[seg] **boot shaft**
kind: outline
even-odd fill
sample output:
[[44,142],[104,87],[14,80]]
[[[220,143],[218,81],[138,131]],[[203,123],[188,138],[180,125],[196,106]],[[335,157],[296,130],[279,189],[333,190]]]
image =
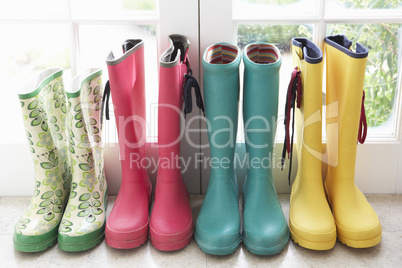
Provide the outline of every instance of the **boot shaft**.
[[165,156],[172,153],[178,156],[180,153],[180,139],[181,135],[180,126],[181,120],[184,119],[181,112],[183,105],[183,97],[184,89],[183,84],[184,80],[184,76],[187,72],[187,64],[189,64],[187,56],[190,43],[188,39],[184,35],[169,35],[170,44],[169,48],[160,56],[159,90],[158,111],[158,148],[160,156]]
[[[326,91],[327,119],[327,146],[329,162],[334,164],[328,166],[329,180],[334,177],[348,177],[353,184],[354,182],[355,164],[359,125],[362,108],[362,101],[365,72],[368,54],[368,50],[357,42],[355,51],[351,50],[352,42],[344,36],[338,35],[336,36],[330,36],[325,38],[326,60]],[[329,129],[335,124],[339,130],[335,132]]]
[[129,161],[135,155],[139,154],[140,158],[145,155],[146,136],[145,83],[144,60],[144,44],[142,40],[126,40],[123,45],[123,50],[124,54],[116,59],[111,51],[106,61],[108,69],[110,88],[114,106],[114,111],[119,141],[121,161]]
[[225,44],[216,44],[207,48],[204,53],[202,63],[204,72],[203,77],[205,106],[209,141],[211,152],[211,156],[220,163],[228,161],[228,166],[232,169],[234,158],[238,119],[239,91],[239,66],[241,59],[240,49],[236,46]]
[[279,76],[279,72],[282,61],[280,52],[275,46],[264,43],[257,43],[246,46],[244,50],[243,59],[245,67],[244,74],[243,103],[243,121],[245,125],[245,136],[246,150],[249,156],[249,161],[257,161],[261,164],[254,165],[251,169],[249,168],[248,176],[258,173],[266,176],[266,170],[270,170],[272,166],[272,154],[275,137],[278,108]]
[[[103,166],[102,129],[100,122],[101,99],[103,94],[101,77],[102,70],[95,68],[85,70],[81,75],[74,78],[70,89],[68,89],[66,94],[68,98],[67,123],[69,145],[69,149],[73,174],[73,183],[86,187],[91,191],[95,188],[103,192],[105,185]],[[99,181],[99,185],[95,186]]]
[[292,45],[293,65],[298,67],[301,72],[302,91],[301,98],[300,107],[296,109],[295,114],[296,128],[297,146],[298,166],[297,177],[301,177],[304,179],[321,180],[321,154],[322,132],[322,78],[323,70],[322,53],[319,47],[306,38],[293,38]]

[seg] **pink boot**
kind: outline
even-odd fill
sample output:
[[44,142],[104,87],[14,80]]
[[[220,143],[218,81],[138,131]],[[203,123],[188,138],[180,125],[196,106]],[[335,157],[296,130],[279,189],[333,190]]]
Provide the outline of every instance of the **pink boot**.
[[[122,175],[121,187],[114,205],[106,224],[105,237],[106,243],[111,247],[125,249],[138,247],[148,239],[149,208],[152,186],[145,169],[138,165],[131,163],[130,160],[135,159],[142,159],[146,154],[145,150],[146,142],[145,106],[144,59],[144,44],[142,40],[127,40],[123,45],[123,50],[124,54],[119,58],[115,59],[112,51],[106,60],[109,76],[109,80],[105,90],[105,97],[109,89],[112,96],[119,141]],[[108,119],[108,106],[106,106],[106,116]]]
[[150,234],[151,242],[157,250],[170,251],[181,249],[186,246],[192,239],[193,229],[192,211],[189,201],[189,195],[185,184],[182,177],[179,158],[180,156],[180,129],[181,111],[183,104],[183,97],[185,94],[186,100],[186,113],[191,111],[191,88],[194,87],[197,97],[197,105],[203,109],[202,101],[197,82],[191,75],[187,54],[190,43],[186,37],[181,35],[169,35],[171,46],[161,55],[160,64],[159,100],[158,115],[158,137],[159,161],[154,204],[150,224]]

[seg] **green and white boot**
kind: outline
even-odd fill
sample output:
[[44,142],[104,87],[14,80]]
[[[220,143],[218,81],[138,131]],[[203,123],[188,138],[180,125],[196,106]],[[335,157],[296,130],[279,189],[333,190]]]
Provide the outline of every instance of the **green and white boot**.
[[59,230],[58,243],[59,241],[59,248],[65,251],[83,251],[92,248],[103,241],[106,218],[106,201],[107,197],[105,176],[103,166],[103,154],[101,142],[101,126],[100,121],[101,117],[102,95],[101,76],[103,72],[99,69],[88,69],[73,79],[71,88],[68,89],[66,93],[68,98],[67,121],[68,138],[69,144],[68,148],[71,160],[72,176],[72,184],[70,196]]
[[58,229],[70,189],[71,174],[69,168],[65,130],[66,98],[63,87],[62,68],[52,68],[43,71],[39,75],[20,90],[19,95],[26,132],[35,169],[35,176],[36,180],[34,194],[28,207],[16,225],[13,239],[15,249],[25,252],[35,252],[44,250],[57,242]]

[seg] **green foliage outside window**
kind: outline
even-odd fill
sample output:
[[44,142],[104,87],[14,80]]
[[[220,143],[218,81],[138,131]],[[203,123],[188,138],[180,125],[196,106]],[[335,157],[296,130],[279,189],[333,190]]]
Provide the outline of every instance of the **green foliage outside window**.
[[[327,25],[327,35],[344,34],[355,43],[358,42],[370,49],[367,66],[364,87],[366,95],[365,104],[367,120],[370,127],[378,126],[386,122],[393,113],[398,85],[398,75],[400,66],[402,41],[400,43],[402,28],[402,24],[398,23],[380,23],[376,24],[331,24]],[[295,37],[306,37],[312,40],[312,28],[308,25],[280,25],[258,24],[254,25],[242,24],[237,28],[238,38],[238,45],[243,48],[247,44],[252,42],[261,41],[272,43],[279,47],[282,53],[290,51],[291,38]],[[402,6],[402,1],[398,0],[360,0],[356,1],[348,0],[333,0],[342,6],[347,8],[364,9],[362,8],[384,9],[397,8]],[[296,1],[268,0],[246,0],[250,2],[270,4],[285,4]]]
[[396,95],[400,57],[400,45],[399,40],[400,38],[401,24],[391,23],[382,23],[378,24],[330,24],[327,30],[327,35],[341,34],[345,35],[354,42],[359,42],[370,50],[367,63],[365,80],[364,85],[366,96],[365,102],[366,114],[369,126],[378,126],[386,122],[392,114]]
[[298,37],[305,37],[311,39],[313,31],[311,26],[307,25],[281,25],[259,24],[240,24],[237,29],[238,39],[238,47],[243,48],[248,44],[254,42],[266,42],[271,43],[276,45],[282,53],[289,52],[292,38],[297,36]]

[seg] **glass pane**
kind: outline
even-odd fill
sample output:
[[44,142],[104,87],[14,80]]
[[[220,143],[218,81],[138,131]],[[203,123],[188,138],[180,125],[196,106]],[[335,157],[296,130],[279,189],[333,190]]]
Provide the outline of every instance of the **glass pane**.
[[352,0],[330,0],[329,3],[329,7],[339,7],[351,9],[391,9],[402,8],[402,1],[398,0],[358,0],[360,1]]
[[382,23],[380,24],[329,24],[327,30],[327,35],[344,34],[355,43],[356,41],[362,44],[370,50],[366,70],[366,74],[364,84],[365,96],[365,108],[369,127],[382,127],[370,130],[368,134],[376,134],[378,130],[382,134],[393,134],[394,126],[395,109],[394,105],[396,98],[396,94],[398,87],[398,75],[400,66],[400,50],[401,44],[399,41],[402,28],[402,24],[394,23]]
[[36,1],[28,0],[15,0],[11,1],[0,1],[0,19],[29,19],[34,18],[38,19],[51,18],[60,18],[60,15],[65,15],[67,18],[67,9],[65,3],[67,2],[63,0],[34,0]]
[[[293,66],[291,52],[291,41],[293,37],[304,37],[312,39],[314,29],[313,25],[306,24],[296,25],[282,25],[260,24],[239,24],[237,27],[237,43],[239,47],[243,49],[249,43],[261,41],[270,43],[276,45],[282,53],[282,64],[280,72],[280,84],[277,128],[276,137],[277,141],[283,142],[284,132],[283,122],[286,97],[286,92]],[[243,125],[239,120],[238,141],[244,142],[244,134]],[[244,69],[243,64],[241,64],[240,71],[242,80]],[[242,121],[242,110],[238,119]]]
[[[145,52],[145,63],[147,115],[148,128],[147,131],[148,140],[154,140],[157,135],[157,114],[155,109],[153,109],[158,102],[158,59],[157,50],[156,25],[81,25],[79,28],[80,52],[80,60],[79,65],[81,71],[89,67],[101,67],[103,70],[103,77],[104,85],[108,78],[107,66],[105,62],[106,58],[110,51],[113,51],[116,58],[122,55],[122,43],[127,39],[143,39]],[[117,142],[117,135],[114,118],[111,110],[111,120],[107,121],[105,128],[105,142]]]
[[293,16],[304,17],[308,15],[316,14],[318,11],[318,0],[233,0],[233,18],[238,19],[253,19],[276,18],[280,18]]
[[[71,0],[72,13],[74,18],[80,18],[84,19],[97,18],[101,19],[110,18],[132,18],[133,14],[138,15],[156,14],[155,9],[155,0]],[[87,12],[90,10],[92,12]]]
[[2,96],[0,99],[0,105],[9,116],[5,116],[1,119],[5,127],[11,131],[0,131],[0,142],[19,143],[26,143],[26,138],[21,117],[20,106],[17,93],[20,88],[30,81],[30,79],[46,68],[58,66],[63,67],[65,77],[71,78],[70,62],[69,37],[68,25],[62,24],[49,24],[45,25],[39,24],[32,25],[18,24],[0,24],[0,35],[7,38],[7,42],[0,42],[0,49],[3,53],[2,62],[0,65],[0,78],[2,82]]

